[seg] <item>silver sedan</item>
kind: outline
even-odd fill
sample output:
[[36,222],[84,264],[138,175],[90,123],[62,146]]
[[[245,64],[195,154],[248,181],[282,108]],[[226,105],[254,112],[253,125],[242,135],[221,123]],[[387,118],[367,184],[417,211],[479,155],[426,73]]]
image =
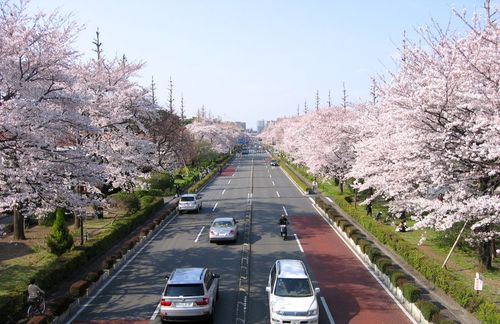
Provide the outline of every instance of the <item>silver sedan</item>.
[[227,217],[222,218],[216,218],[213,222],[210,228],[209,233],[209,238],[210,242],[230,241],[235,242],[237,239],[238,232],[238,228],[237,221],[233,218]]

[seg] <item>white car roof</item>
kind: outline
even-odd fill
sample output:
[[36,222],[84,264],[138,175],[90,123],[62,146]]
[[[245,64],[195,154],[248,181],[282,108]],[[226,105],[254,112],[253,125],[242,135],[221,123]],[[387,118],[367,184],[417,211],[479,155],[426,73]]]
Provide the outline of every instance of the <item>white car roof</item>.
[[183,197],[197,197],[197,194],[185,194],[181,195],[181,199]]
[[278,277],[283,278],[308,278],[308,276],[303,263],[301,260],[286,259],[282,259],[277,261]]
[[169,279],[170,284],[194,283],[199,283],[203,282],[203,272],[206,268],[176,268]]

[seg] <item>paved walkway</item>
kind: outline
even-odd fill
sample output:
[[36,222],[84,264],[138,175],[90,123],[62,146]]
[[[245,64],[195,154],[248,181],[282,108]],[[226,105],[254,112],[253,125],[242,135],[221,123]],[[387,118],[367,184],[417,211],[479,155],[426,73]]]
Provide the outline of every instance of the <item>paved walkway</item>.
[[[423,276],[403,259],[377,240],[372,234],[368,232],[355,220],[334,203],[332,203],[334,207],[341,215],[347,219],[361,232],[374,242],[377,247],[389,257],[391,258],[393,262],[401,267],[405,272],[411,276],[414,280],[424,291],[424,295],[442,307],[441,312],[449,318],[457,321],[461,323],[476,324],[482,323],[465,309],[456,302],[444,292]],[[313,185],[305,178],[290,167],[288,168],[305,183],[310,187]],[[317,193],[310,196],[318,196],[325,197],[321,193]]]

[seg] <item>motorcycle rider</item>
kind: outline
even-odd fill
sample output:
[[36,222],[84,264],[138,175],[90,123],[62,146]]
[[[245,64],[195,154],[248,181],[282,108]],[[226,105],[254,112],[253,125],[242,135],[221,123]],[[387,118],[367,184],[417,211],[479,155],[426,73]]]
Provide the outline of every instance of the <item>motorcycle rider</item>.
[[289,223],[288,219],[287,219],[285,214],[281,214],[281,216],[279,220],[279,224],[281,229],[280,235],[283,236],[284,241],[287,237],[287,226]]

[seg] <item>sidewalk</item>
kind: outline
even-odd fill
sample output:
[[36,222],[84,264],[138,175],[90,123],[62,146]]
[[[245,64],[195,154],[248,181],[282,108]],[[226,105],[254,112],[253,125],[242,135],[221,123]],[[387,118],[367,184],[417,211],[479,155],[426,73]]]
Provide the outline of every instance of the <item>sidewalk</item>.
[[[457,321],[461,323],[482,323],[470,313],[462,307],[450,297],[425,278],[398,255],[381,243],[370,233],[365,230],[357,221],[352,218],[334,203],[332,203],[333,207],[344,217],[350,221],[357,229],[374,242],[374,244],[396,264],[402,268],[406,273],[412,277],[415,281],[423,290],[423,295],[434,302],[438,304],[442,307],[441,312],[449,318]],[[290,170],[309,187],[312,187],[312,184],[300,174],[296,172],[293,168],[289,167]],[[313,194],[308,195],[312,197],[318,196],[325,197],[321,193],[317,192]]]

